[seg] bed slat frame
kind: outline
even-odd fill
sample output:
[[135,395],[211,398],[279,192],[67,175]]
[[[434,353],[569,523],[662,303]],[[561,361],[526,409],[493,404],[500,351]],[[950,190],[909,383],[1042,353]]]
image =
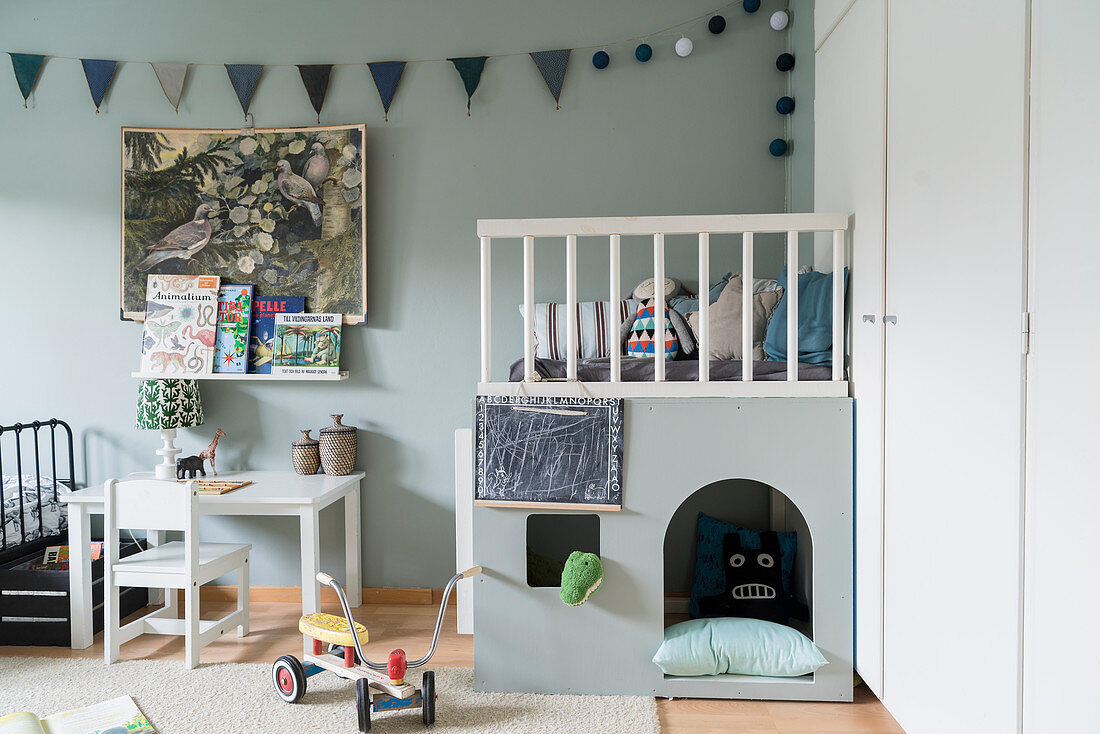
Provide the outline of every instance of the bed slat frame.
[[[75,469],[72,430],[68,424],[58,419],[51,419],[44,421],[35,421],[28,423],[18,423],[8,426],[0,425],[0,509],[5,501],[2,478],[4,470],[4,434],[13,436],[19,505],[20,535],[17,546],[7,547],[13,539],[8,537],[6,524],[0,512],[0,556],[28,543],[23,480],[23,455],[22,434],[26,431],[32,432],[35,486],[39,487],[42,483],[41,458],[39,434],[42,429],[49,428],[50,438],[50,464],[53,495],[53,501],[58,501],[58,483],[67,483],[71,489],[75,489]],[[58,478],[57,473],[57,432],[59,428],[63,430],[67,439],[68,478]],[[59,536],[45,536],[41,491],[36,491],[39,538],[34,540],[48,540]]]

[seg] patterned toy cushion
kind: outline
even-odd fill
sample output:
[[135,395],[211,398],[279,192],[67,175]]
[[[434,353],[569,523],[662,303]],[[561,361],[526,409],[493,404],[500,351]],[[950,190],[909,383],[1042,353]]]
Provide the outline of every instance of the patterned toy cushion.
[[[656,328],[656,320],[654,315],[655,307],[653,300],[647,300],[639,308],[627,344],[626,350],[628,355],[638,357],[655,356],[654,343]],[[679,351],[679,340],[668,314],[667,306],[664,315],[664,350],[666,360],[674,360]]]
[[[71,491],[64,482],[57,481],[57,500],[54,499],[54,480],[44,476],[38,482],[33,474],[25,474],[22,478],[23,512],[20,518],[19,480],[17,476],[3,475],[2,480],[2,518],[3,528],[0,534],[0,550],[17,546],[24,542],[21,528],[26,527],[26,542],[43,537],[55,536],[67,529],[67,515],[65,506],[59,499]],[[41,496],[41,525],[38,506],[38,496]]]

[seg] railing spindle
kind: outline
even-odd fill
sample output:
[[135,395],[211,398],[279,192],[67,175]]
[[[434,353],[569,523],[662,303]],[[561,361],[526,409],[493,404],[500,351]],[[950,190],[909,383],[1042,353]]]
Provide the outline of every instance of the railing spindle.
[[622,324],[620,310],[620,234],[611,234],[609,238],[609,299],[611,332],[608,336],[608,344],[611,345],[610,352],[610,382],[619,382],[621,378],[621,357],[622,345],[619,339]]
[[787,236],[787,273],[785,297],[787,302],[787,381],[798,381],[798,336],[797,332],[798,312],[798,231],[788,231]]
[[698,350],[698,381],[702,383],[709,382],[710,341],[709,322],[709,233],[698,233],[698,267],[699,271],[698,280],[699,309],[698,314],[699,339]]
[[753,381],[753,372],[754,368],[753,351],[754,344],[753,333],[754,315],[753,302],[753,284],[754,280],[753,267],[753,232],[743,232],[742,237],[742,283],[743,287],[742,304],[742,381]]
[[845,243],[844,230],[833,230],[833,289],[832,312],[832,380],[841,382],[844,378],[844,284]]
[[491,237],[481,236],[480,242],[481,291],[480,296],[481,356],[481,380],[486,383],[491,382],[491,347],[492,343],[491,324]]
[[664,320],[665,298],[664,290],[665,274],[664,251],[664,235],[656,232],[653,236],[654,271],[654,345],[654,382],[661,382],[665,381],[665,333]]
[[567,366],[567,381],[577,381],[577,343],[578,317],[576,271],[576,257],[577,235],[568,235],[566,239],[566,298],[567,302],[566,311],[567,315],[566,332]]
[[535,347],[534,342],[534,238],[527,234],[524,238],[524,253],[523,257],[524,275],[524,381],[530,381],[535,373],[534,364]]

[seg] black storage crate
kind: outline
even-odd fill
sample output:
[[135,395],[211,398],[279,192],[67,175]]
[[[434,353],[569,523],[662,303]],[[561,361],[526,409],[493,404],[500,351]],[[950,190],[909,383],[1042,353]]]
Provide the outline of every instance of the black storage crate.
[[[30,567],[41,562],[43,553],[40,549],[31,554],[0,565],[0,645],[48,645],[69,646],[71,641],[69,570],[34,570]],[[103,628],[103,566],[104,562],[102,558],[92,562],[93,631],[99,633]],[[120,591],[120,619],[148,605],[148,589],[124,587]],[[131,542],[123,542],[119,554],[124,557],[140,551],[142,547]]]

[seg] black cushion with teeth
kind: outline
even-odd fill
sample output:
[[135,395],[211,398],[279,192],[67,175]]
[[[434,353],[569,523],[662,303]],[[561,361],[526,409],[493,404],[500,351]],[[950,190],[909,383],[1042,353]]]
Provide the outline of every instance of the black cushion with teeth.
[[722,593],[700,598],[700,610],[703,616],[729,616],[753,618],[784,624],[801,605],[797,604],[789,594],[783,590],[780,563],[780,548],[777,534],[773,530],[761,533],[761,548],[757,550],[745,550],[738,533],[729,533],[723,536],[723,563],[725,572],[726,588]]

